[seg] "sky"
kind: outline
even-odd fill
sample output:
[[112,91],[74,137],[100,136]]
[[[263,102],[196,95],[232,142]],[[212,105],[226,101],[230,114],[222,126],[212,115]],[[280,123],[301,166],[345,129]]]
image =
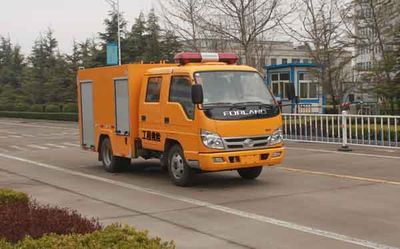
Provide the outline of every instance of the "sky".
[[[71,51],[73,40],[82,41],[88,38],[96,37],[97,33],[104,30],[103,21],[106,18],[108,10],[112,8],[103,0],[0,0],[0,35],[10,38],[14,44],[17,43],[22,47],[22,51],[26,54],[30,53],[33,43],[38,37],[40,33],[44,33],[48,28],[52,29],[59,43],[59,51],[68,53]],[[153,7],[157,8],[158,4],[158,0],[120,0],[120,5],[126,19],[130,26],[141,11],[146,12]]]

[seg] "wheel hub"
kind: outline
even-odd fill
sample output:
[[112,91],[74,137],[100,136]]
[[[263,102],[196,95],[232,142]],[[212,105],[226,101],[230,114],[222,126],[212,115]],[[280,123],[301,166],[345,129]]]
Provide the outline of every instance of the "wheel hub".
[[183,176],[184,172],[184,164],[183,159],[181,155],[177,153],[175,153],[172,158],[171,161],[171,168],[172,174],[173,174],[175,178],[179,179]]

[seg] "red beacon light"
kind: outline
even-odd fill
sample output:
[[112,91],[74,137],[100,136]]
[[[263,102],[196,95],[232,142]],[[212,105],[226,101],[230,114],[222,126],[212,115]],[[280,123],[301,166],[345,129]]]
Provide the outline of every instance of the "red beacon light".
[[223,62],[231,65],[236,63],[238,60],[238,56],[234,53],[210,53],[190,52],[182,52],[177,54],[174,58],[175,62],[181,65],[184,65],[188,63],[192,63],[211,62]]

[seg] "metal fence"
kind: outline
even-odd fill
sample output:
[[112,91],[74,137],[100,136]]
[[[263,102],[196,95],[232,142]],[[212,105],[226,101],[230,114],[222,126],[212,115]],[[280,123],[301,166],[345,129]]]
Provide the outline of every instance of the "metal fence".
[[283,130],[284,138],[288,140],[342,144],[345,146],[348,144],[354,144],[358,145],[400,148],[400,116],[357,115],[350,115],[345,111],[340,114],[293,114],[283,113]]

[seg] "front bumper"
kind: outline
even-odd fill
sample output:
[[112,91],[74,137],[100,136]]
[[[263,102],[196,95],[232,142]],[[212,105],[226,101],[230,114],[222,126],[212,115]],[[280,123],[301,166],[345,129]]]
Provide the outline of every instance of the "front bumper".
[[271,166],[279,164],[283,161],[285,154],[285,147],[279,147],[277,148],[270,148],[257,150],[239,151],[235,151],[212,153],[199,153],[199,166],[202,171],[216,171],[231,170],[259,166]]

